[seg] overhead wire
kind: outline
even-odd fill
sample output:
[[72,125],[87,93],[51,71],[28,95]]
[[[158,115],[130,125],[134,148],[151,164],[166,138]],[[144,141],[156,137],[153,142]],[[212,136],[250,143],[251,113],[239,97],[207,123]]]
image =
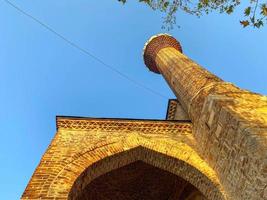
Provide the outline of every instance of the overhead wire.
[[130,77],[124,73],[120,71],[116,68],[110,65],[103,61],[99,58],[80,46],[69,39],[52,28],[48,25],[38,19],[32,15],[22,9],[15,4],[8,0],[2,0],[6,3],[21,13],[34,21],[49,31],[54,34],[67,43],[71,46],[77,49],[86,55],[92,58],[107,68],[116,73],[121,77],[144,89],[155,95],[165,99],[167,99],[169,98],[160,93],[152,89]]

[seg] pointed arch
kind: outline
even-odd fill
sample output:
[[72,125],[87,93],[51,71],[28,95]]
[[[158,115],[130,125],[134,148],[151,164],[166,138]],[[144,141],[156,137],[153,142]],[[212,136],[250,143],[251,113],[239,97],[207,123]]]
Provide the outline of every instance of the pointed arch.
[[137,137],[135,140],[139,142],[134,144],[133,139],[118,142],[104,145],[92,150],[87,151],[82,154],[74,156],[73,160],[64,166],[64,167],[56,177],[50,184],[47,196],[55,196],[55,192],[60,192],[60,197],[64,196],[69,199],[75,199],[76,195],[94,179],[104,174],[139,160],[174,174],[182,178],[190,183],[194,186],[209,199],[228,199],[225,194],[217,178],[216,174],[198,155],[192,148],[185,144],[170,144],[163,140],[161,141],[156,139],[154,140],[150,138],[146,141],[142,138],[141,144]]
[[96,178],[111,171],[127,165],[132,163],[136,161],[142,161],[146,163],[161,169],[165,170],[174,174],[182,178],[190,183],[198,189],[209,199],[226,199],[218,183],[215,182],[208,177],[196,168],[188,163],[184,161],[156,151],[143,146],[138,146],[131,149],[126,150],[106,157],[91,165],[84,170],[77,178],[72,186],[67,199],[75,199],[90,182]]
[[174,139],[175,135],[162,136],[156,136],[145,134],[131,133],[104,143],[99,143],[94,148],[88,147],[77,152],[74,155],[63,162],[61,162],[59,167],[54,171],[58,172],[52,176],[43,186],[44,195],[44,197],[55,197],[59,199],[75,199],[75,194],[81,192],[91,181],[104,174],[137,161],[142,161],[148,164],[176,175],[187,181],[199,190],[204,195],[209,199],[216,199],[220,200],[229,199],[226,195],[222,187],[214,170],[201,158],[199,156],[196,151],[182,140]]

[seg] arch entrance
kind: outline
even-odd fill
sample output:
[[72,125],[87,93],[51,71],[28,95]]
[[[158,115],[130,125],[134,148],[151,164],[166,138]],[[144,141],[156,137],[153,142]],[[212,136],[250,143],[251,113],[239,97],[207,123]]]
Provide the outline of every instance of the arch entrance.
[[206,199],[194,186],[187,181],[180,177],[174,174],[153,166],[142,161],[137,161],[132,163],[114,170],[102,175],[95,179],[91,182],[77,195],[76,200],[147,200],[184,200],[186,199],[191,200],[195,200]]
[[192,136],[190,123],[184,122],[161,121],[94,119],[82,119],[64,118],[57,121],[58,130],[56,135],[43,157],[24,193],[22,199],[48,199],[61,200],[66,199],[73,200],[86,199],[103,200],[108,199],[112,200],[129,199],[156,199],[177,200],[181,199],[190,200],[197,200],[203,196],[210,200],[221,200],[230,199],[226,197],[215,171],[199,156],[195,147],[196,142]]
[[[85,169],[76,179],[69,192],[68,199],[73,200],[118,200],[122,199],[127,200],[147,200],[151,199],[160,200],[203,200],[212,199],[221,200],[225,199],[218,183],[208,177],[209,173],[204,170],[210,170],[203,165],[193,166],[191,161],[187,162],[176,157],[172,157],[166,153],[160,152],[155,149],[151,149],[143,146],[137,146],[121,152],[118,152],[110,156],[105,157],[94,163]],[[113,147],[107,147],[106,151]],[[195,160],[197,163],[201,160]],[[204,167],[199,170],[198,167]],[[196,157],[192,159],[198,159]]]

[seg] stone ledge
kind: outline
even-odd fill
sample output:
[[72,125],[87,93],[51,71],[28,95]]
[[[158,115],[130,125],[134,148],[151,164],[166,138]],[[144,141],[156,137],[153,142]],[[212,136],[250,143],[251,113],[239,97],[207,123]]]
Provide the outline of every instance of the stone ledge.
[[69,117],[58,116],[56,119],[57,130],[61,129],[76,130],[98,130],[115,131],[113,130],[120,131],[139,131],[141,130],[150,132],[166,131],[185,132],[191,132],[192,128],[191,122],[187,120],[172,121],[158,120],[150,120],[128,119],[123,119],[91,118]]

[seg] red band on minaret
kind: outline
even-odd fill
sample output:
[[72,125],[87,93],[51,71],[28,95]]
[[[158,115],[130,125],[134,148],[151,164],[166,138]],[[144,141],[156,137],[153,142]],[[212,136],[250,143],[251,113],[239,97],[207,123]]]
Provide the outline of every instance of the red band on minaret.
[[157,54],[161,49],[168,47],[172,47],[176,49],[181,52],[182,52],[182,48],[180,44],[176,39],[169,35],[165,34],[162,34],[151,37],[150,39],[149,39],[144,48],[144,61],[145,65],[149,68],[149,70],[154,72],[160,74],[160,71],[159,71],[155,61]]

